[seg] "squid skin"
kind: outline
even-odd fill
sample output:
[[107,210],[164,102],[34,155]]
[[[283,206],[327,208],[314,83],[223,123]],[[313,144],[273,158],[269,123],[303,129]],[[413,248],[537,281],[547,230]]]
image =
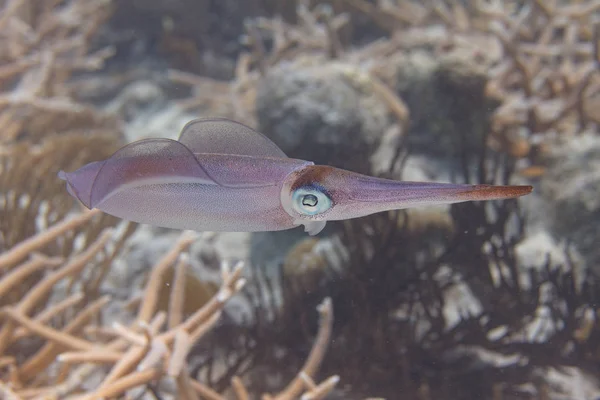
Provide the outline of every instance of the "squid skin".
[[183,128],[178,140],[162,139],[145,139],[125,146],[108,159],[88,164],[73,172],[59,172],[59,178],[65,180],[68,192],[90,209],[97,208],[109,214],[131,221],[169,228],[209,231],[249,232],[286,230],[302,225],[311,236],[319,233],[328,221],[350,219],[390,210],[426,205],[448,204],[462,202],[516,198],[532,192],[532,186],[506,186],[396,181],[368,176],[328,166],[315,165],[311,162],[289,158],[271,141],[260,133],[240,123],[225,119],[194,119]]

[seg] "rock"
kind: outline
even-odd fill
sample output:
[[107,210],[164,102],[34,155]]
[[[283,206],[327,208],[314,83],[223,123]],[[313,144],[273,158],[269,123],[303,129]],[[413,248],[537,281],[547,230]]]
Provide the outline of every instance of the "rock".
[[525,267],[540,269],[545,267],[549,257],[551,267],[559,267],[567,262],[567,251],[548,231],[538,230],[537,232],[529,234],[524,240],[517,244],[515,248],[516,254],[518,258],[518,265]]
[[165,108],[167,104],[168,100],[166,95],[160,86],[150,81],[144,80],[140,80],[131,83],[124,87],[112,101],[107,105],[108,111],[116,113],[122,117],[124,121],[129,122],[137,118],[140,113],[156,113]]
[[364,90],[355,79],[361,74],[353,66],[340,63],[323,64],[317,60],[300,60],[291,64],[283,64],[270,70],[258,86],[256,106],[259,129],[281,147],[290,157],[299,158],[365,173],[371,170],[369,157],[375,150],[389,123],[387,108],[375,94]]
[[295,245],[309,236],[300,228],[290,230],[275,232],[257,232],[252,234],[250,238],[250,249],[249,256],[250,264],[255,268],[263,268],[268,277],[277,277],[278,268],[284,261],[288,253]]
[[600,399],[600,390],[598,378],[575,367],[564,367],[562,368],[550,368],[542,373],[545,375],[545,380],[549,382],[551,387],[560,388],[560,392],[553,392],[551,400],[575,400]]
[[552,209],[547,215],[550,228],[554,235],[569,241],[579,250],[587,265],[597,271],[600,265],[600,248],[598,244],[600,240],[600,177],[600,138],[594,133],[587,133],[572,139],[556,147],[551,156],[550,166],[540,182],[541,193]]
[[139,80],[129,84],[105,107],[108,111],[117,114],[125,123],[124,129],[126,140],[130,142],[146,138],[157,137],[176,139],[184,125],[192,119],[198,118],[201,114],[187,111],[174,102],[170,101],[165,88],[148,80]]
[[481,150],[484,136],[490,131],[489,118],[496,105],[485,96],[485,88],[487,81],[486,68],[474,61],[472,53],[464,51],[451,52],[437,57],[430,52],[421,50],[412,52],[398,60],[398,64],[396,89],[399,95],[407,104],[410,114],[410,123],[408,135],[408,142],[412,151],[433,156],[437,158],[454,158],[459,156],[462,150],[476,153]]

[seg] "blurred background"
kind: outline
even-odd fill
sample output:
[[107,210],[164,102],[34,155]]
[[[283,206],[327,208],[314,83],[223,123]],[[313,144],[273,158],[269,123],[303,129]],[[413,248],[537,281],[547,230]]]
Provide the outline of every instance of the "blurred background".
[[[590,400],[600,398],[600,329],[598,322],[600,251],[600,153],[599,1],[592,0],[322,0],[0,0],[0,399],[415,399],[540,399]],[[516,200],[411,209],[329,224],[319,236],[309,237],[300,229],[269,233],[183,232],[130,223],[84,208],[71,197],[55,174],[106,158],[124,144],[147,137],[176,137],[189,120],[203,116],[226,117],[248,124],[268,136],[291,157],[393,179],[456,182],[535,185],[533,194]]]

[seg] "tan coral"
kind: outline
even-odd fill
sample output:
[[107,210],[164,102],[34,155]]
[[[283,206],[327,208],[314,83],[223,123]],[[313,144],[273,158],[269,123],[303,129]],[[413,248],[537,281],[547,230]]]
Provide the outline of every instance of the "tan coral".
[[115,50],[107,48],[91,53],[90,48],[92,36],[111,13],[111,0],[71,0],[57,6],[54,2],[39,4],[34,0],[6,0],[0,2],[0,86],[0,124],[3,128],[0,137],[0,144],[27,138],[36,140],[51,133],[71,132],[84,129],[89,132],[117,129],[118,125],[116,118],[78,100],[75,93],[70,92],[68,81],[74,73],[99,69]]
[[[157,264],[150,274],[143,298],[139,304],[137,321],[129,326],[115,325],[106,332],[110,335],[103,340],[96,336],[86,337],[86,329],[101,321],[95,318],[112,298],[106,296],[87,300],[79,307],[84,297],[77,291],[62,304],[44,303],[60,282],[75,276],[83,277],[87,266],[102,253],[102,262],[110,262],[114,258],[108,248],[119,251],[119,246],[108,246],[110,242],[123,242],[123,237],[115,236],[111,230],[105,230],[82,254],[74,254],[60,267],[33,286],[21,300],[2,309],[0,315],[0,374],[8,385],[2,387],[3,393],[22,399],[35,398],[59,398],[80,399],[115,398],[135,387],[141,387],[157,379],[174,379],[180,397],[194,399],[202,396],[218,399],[224,398],[189,375],[186,359],[192,345],[202,339],[216,324],[225,303],[243,287],[242,266],[237,264],[233,269],[222,268],[222,286],[205,305],[184,319],[185,291],[171,290],[168,313],[158,310],[157,294],[163,284],[163,274],[177,261],[174,289],[185,288],[185,267],[188,260],[181,255],[196,237],[185,234]],[[69,230],[80,229],[92,218],[97,217],[98,212],[92,211],[62,222],[15,247],[0,256],[1,265],[5,270],[16,271],[0,278],[0,287],[5,292],[16,286],[12,282],[41,267],[26,260],[29,253],[40,250],[50,241],[56,241]],[[302,371],[289,387],[272,398],[293,399],[305,392],[305,398],[322,398],[323,394],[332,390],[339,378],[332,378],[319,385],[312,384],[312,379],[323,357],[331,333],[332,313],[330,300],[326,300],[320,307],[322,325],[314,347]],[[20,341],[29,337],[37,337],[46,343],[29,357],[12,353]],[[100,373],[107,364],[113,365],[97,388],[91,393],[82,393],[82,377]],[[75,318],[61,328],[48,325],[48,319],[70,310],[78,310]],[[239,377],[232,382],[241,400],[248,391]],[[61,263],[60,259],[52,260],[40,257],[38,263]],[[59,381],[50,371],[56,368],[62,371]],[[33,313],[34,307],[40,307],[41,311]]]
[[[598,61],[598,39],[592,16],[600,7],[598,1],[582,1],[574,4],[562,1],[545,2],[539,1],[523,4],[513,1],[495,2],[473,1],[466,6],[451,1],[421,2],[403,2],[397,1],[383,2],[378,6],[368,5],[362,0],[345,0],[348,4],[371,14],[376,22],[386,29],[391,29],[382,20],[383,14],[403,23],[391,30],[410,38],[410,31],[435,22],[442,22],[446,31],[446,38],[437,37],[438,45],[445,41],[447,46],[455,46],[463,42],[462,36],[475,41],[491,35],[500,44],[501,53],[488,70],[487,95],[501,101],[501,106],[495,111],[492,122],[497,146],[518,157],[522,157],[525,150],[533,165],[540,161],[534,146],[527,147],[514,140],[516,131],[525,129],[529,141],[533,135],[555,132],[566,134],[578,133],[596,121],[593,108],[587,105],[597,91]],[[408,6],[415,7],[420,11],[402,12]],[[410,22],[400,15],[411,15]]]
[[[36,144],[29,141],[22,141],[16,144],[5,146],[0,158],[0,249],[10,248],[38,231],[62,219],[73,209],[74,201],[65,189],[64,182],[56,177],[59,170],[73,170],[88,162],[97,161],[112,154],[118,147],[120,142],[118,132],[107,132],[102,134],[67,134],[46,138]],[[71,251],[69,247],[73,245],[72,238],[51,254],[68,255]],[[118,219],[102,215],[105,224],[114,224]]]

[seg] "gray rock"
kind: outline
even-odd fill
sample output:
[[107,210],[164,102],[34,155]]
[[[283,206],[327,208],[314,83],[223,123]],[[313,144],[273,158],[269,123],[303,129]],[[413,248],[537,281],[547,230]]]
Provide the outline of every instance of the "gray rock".
[[436,57],[429,51],[415,51],[398,60],[396,91],[406,103],[410,112],[410,123],[408,135],[408,142],[412,151],[431,155],[437,158],[455,158],[459,156],[462,149],[471,152],[477,152],[481,149],[484,137],[489,131],[489,118],[496,105],[485,96],[485,88],[487,80],[485,67],[474,60],[471,53],[464,51],[453,52]]
[[125,123],[123,128],[127,142],[137,141],[141,139],[158,137],[175,139],[179,137],[180,131],[187,122],[202,115],[202,113],[188,111],[175,102],[169,101],[168,95],[161,86],[148,80],[135,81],[124,87],[121,91],[106,107],[107,111],[117,114]]
[[550,219],[550,228],[554,234],[571,241],[574,246],[578,249],[588,266],[597,269],[600,264],[600,210],[600,137],[593,133],[582,135],[567,142],[557,148],[553,153],[551,166],[543,177],[541,183],[541,193],[553,209],[548,215]]
[[369,157],[375,150],[389,123],[387,108],[374,93],[361,89],[359,83],[355,81],[355,67],[339,63],[324,64],[296,62],[292,64],[283,64],[271,70],[259,84],[256,103],[259,130],[271,138],[291,157],[309,160],[319,164],[326,164],[361,172],[369,172],[371,168]]
[[168,99],[161,87],[153,82],[148,80],[139,80],[131,83],[124,87],[107,106],[108,111],[116,113],[125,121],[129,122],[137,118],[139,114],[150,114],[159,112],[167,106]]

